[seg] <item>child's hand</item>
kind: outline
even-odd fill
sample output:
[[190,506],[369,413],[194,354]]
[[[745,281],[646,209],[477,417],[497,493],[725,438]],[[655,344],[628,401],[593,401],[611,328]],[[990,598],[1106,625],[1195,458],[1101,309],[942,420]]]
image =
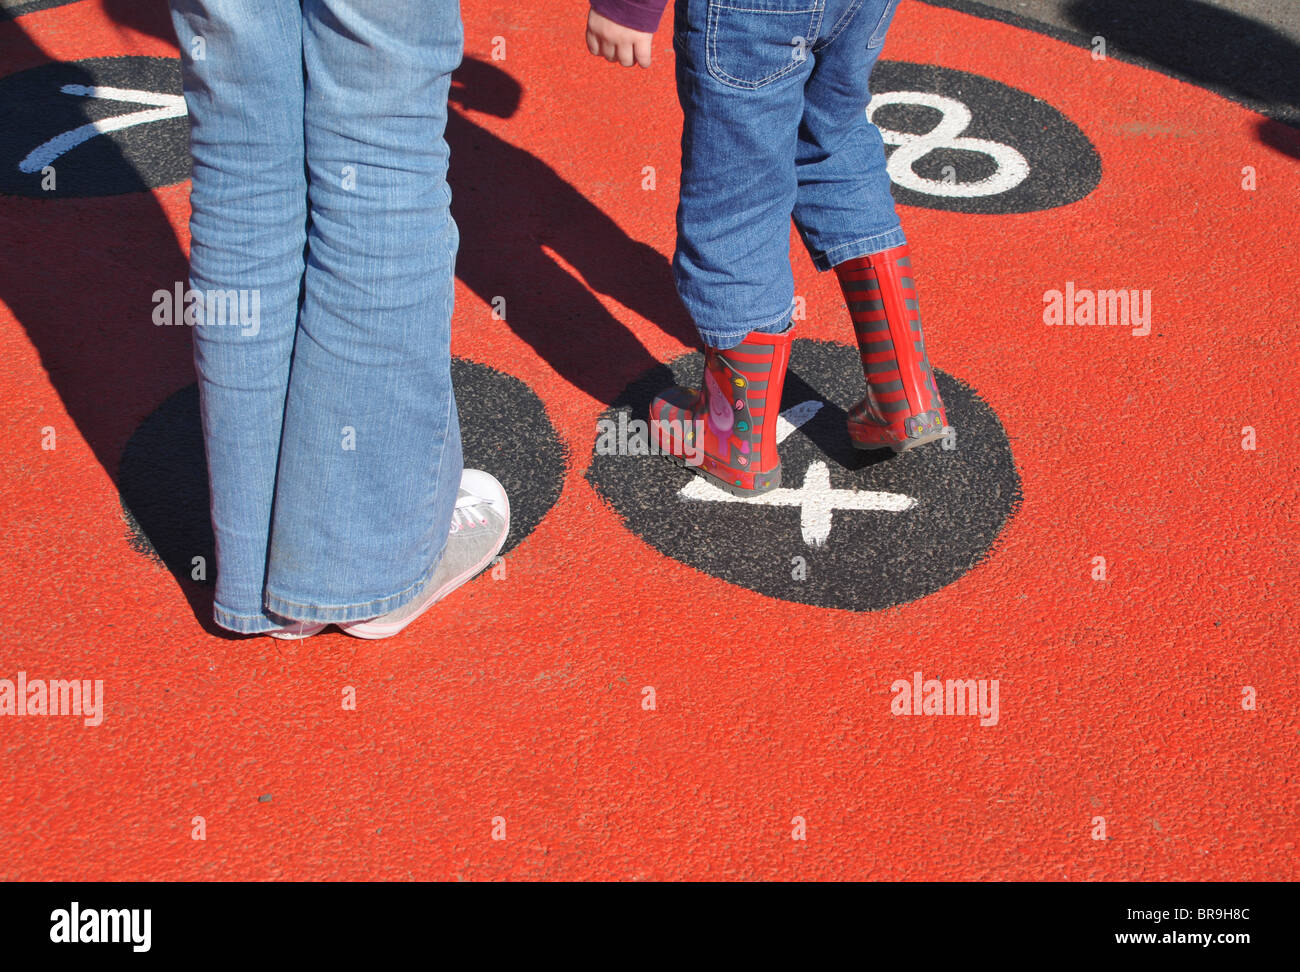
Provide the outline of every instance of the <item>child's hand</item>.
[[611,62],[618,62],[627,68],[636,64],[643,68],[649,68],[651,61],[651,48],[652,34],[627,28],[591,10],[589,15],[586,33],[587,46],[591,54],[602,56]]

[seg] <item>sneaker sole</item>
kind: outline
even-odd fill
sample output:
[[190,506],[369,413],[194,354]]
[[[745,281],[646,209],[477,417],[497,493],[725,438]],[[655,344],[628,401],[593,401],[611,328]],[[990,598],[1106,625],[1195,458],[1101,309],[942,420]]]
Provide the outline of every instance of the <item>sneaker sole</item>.
[[268,636],[281,640],[301,640],[318,634],[328,627],[329,623],[303,625],[296,631],[282,630],[267,631]]
[[420,617],[442,599],[483,571],[497,555],[508,537],[510,525],[510,511],[509,498],[503,493],[503,500],[505,504],[504,529],[501,536],[488,555],[471,568],[454,577],[435,591],[432,597],[413,615],[399,624],[378,624],[370,622],[359,622],[339,625],[344,632],[355,637],[370,640],[377,640],[390,637],[400,632]]

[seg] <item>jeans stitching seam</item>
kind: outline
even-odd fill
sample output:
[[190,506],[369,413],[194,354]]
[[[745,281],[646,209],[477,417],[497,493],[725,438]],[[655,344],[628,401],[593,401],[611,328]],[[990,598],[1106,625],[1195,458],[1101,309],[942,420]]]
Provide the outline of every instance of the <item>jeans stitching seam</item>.
[[835,246],[820,253],[820,259],[828,264],[828,268],[834,265],[832,261],[832,255],[845,249],[885,239],[897,233],[902,233],[901,226],[884,232],[858,238]]
[[[727,86],[747,90],[756,90],[788,75],[797,69],[804,61],[794,60],[780,71],[757,81],[746,81],[734,77],[717,66],[717,11],[724,8],[721,4],[709,2],[706,13],[706,49],[705,54],[706,70],[716,81]],[[792,13],[811,12],[810,33],[814,38],[819,30],[824,10],[824,2],[819,6],[814,6],[808,11],[788,11]],[[743,10],[743,8],[724,7],[725,9]],[[751,11],[769,13],[774,11]]]
[[[269,593],[265,594],[266,611],[297,621],[291,614],[272,606],[272,602],[279,606],[286,606],[292,611],[305,610],[311,612],[346,612],[359,610],[386,613],[378,610],[377,606],[403,597],[414,591],[418,594],[419,590],[427,583],[436,569],[436,564],[426,570],[416,582],[396,593],[362,602],[339,605],[310,605]],[[309,621],[306,623],[337,623],[332,621]],[[403,606],[405,602],[388,610],[394,610],[398,607]]]
[[214,620],[222,627],[236,632],[245,634],[260,633],[267,630],[274,630],[274,623],[263,614],[255,615],[247,615],[234,612],[214,602],[213,609]]
[[822,42],[812,48],[814,53],[824,49],[832,43],[840,33],[844,30],[866,0],[855,0],[832,27],[831,32]]
[[868,50],[874,50],[883,45],[885,37],[881,32],[881,26],[891,19],[892,13],[900,4],[902,0],[887,0],[886,5],[879,20],[867,42]]
[[738,333],[744,335],[773,325],[788,317],[792,314],[795,304],[793,300],[791,304],[781,313],[769,319],[756,324],[747,330],[738,332],[734,331],[726,331],[698,326],[702,334],[730,337]]

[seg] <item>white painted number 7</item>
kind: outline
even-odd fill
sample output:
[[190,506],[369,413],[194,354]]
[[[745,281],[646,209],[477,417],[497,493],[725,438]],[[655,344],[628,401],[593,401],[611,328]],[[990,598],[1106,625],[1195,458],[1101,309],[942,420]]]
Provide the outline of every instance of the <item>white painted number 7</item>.
[[18,165],[19,170],[27,174],[39,172],[60,156],[98,135],[176,117],[183,117],[187,111],[183,96],[149,91],[68,84],[59,89],[65,94],[84,97],[156,106],[148,109],[96,120],[59,134],[33,149]]

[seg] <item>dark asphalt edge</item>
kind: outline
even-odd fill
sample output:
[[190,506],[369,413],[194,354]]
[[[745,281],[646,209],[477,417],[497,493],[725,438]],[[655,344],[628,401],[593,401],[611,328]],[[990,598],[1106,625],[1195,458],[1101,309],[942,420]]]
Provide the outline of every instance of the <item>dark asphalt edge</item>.
[[[1199,80],[1166,65],[1114,45],[1107,50],[1108,57],[1149,69],[1211,92],[1300,132],[1300,118],[1293,117],[1287,106],[1274,104],[1240,94],[1227,87]],[[984,19],[993,20],[1044,35],[1079,48],[1089,49],[1093,38],[1080,31],[1073,31],[1050,25],[1027,16],[1006,11],[975,0],[919,0],[929,5],[954,10]],[[0,7],[0,22],[15,21],[28,14],[68,3],[70,0],[32,0],[12,8]]]
[[30,2],[22,3],[15,6],[0,6],[0,22],[15,20],[22,16],[60,5],[65,5],[74,0],[30,0]]
[[[1143,67],[1213,93],[1300,132],[1300,121],[1289,116],[1285,106],[1279,106],[1242,95],[1226,87],[1199,80],[1159,62],[1116,46],[1107,38],[1106,57]],[[1014,13],[974,0],[918,0],[932,6],[954,10],[984,19],[989,19],[1041,34],[1082,49],[1091,49],[1092,37],[1081,31],[1072,31],[1042,22],[1030,17]]]

